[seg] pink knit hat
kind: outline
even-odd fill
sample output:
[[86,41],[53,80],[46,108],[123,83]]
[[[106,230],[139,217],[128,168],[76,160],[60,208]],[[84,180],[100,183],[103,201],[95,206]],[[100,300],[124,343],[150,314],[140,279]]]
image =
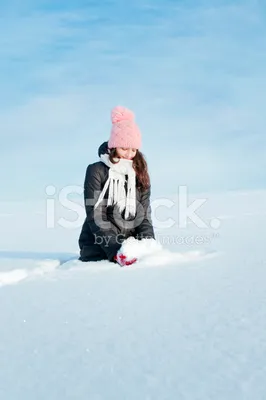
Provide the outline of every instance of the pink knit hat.
[[141,134],[139,129],[137,125],[134,120],[135,117],[133,112],[127,108],[120,106],[118,106],[113,109],[111,113],[112,127],[110,138],[108,142],[108,147],[111,148],[121,147],[126,148],[132,148],[139,149],[141,146]]

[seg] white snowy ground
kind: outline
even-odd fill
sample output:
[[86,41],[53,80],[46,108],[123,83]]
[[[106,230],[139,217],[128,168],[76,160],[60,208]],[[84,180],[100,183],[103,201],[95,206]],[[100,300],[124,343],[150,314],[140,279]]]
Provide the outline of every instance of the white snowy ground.
[[[191,223],[187,229],[172,228],[156,230],[158,242],[175,240],[182,244],[164,243],[163,250],[143,258],[134,266],[123,268],[105,261],[97,263],[81,263],[77,261],[77,240],[80,229],[46,229],[44,204],[1,203],[0,230],[0,400],[134,399],[157,400],[171,399],[186,400],[266,400],[266,258],[264,249],[266,214],[265,210],[266,192],[212,195],[199,214],[210,222],[214,217],[220,219],[222,225],[217,229],[198,229]],[[203,240],[204,244],[196,244],[194,240]],[[173,214],[175,210],[168,210],[167,215]]]

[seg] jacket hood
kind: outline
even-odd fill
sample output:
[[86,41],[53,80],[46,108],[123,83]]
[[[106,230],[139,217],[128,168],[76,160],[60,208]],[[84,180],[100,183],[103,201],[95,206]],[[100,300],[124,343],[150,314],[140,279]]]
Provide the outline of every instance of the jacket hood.
[[99,158],[102,154],[108,154],[109,150],[108,152],[108,141],[103,142],[99,147],[98,150],[98,154]]

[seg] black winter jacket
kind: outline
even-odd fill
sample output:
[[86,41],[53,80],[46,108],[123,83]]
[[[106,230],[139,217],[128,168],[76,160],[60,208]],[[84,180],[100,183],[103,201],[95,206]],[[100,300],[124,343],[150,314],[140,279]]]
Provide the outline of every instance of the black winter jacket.
[[[134,219],[128,220],[124,220],[124,211],[122,214],[118,212],[117,206],[107,206],[108,190],[105,195],[104,199],[94,211],[94,206],[101,192],[108,177],[109,167],[99,160],[98,162],[88,165],[86,172],[84,184],[84,199],[86,214],[86,218],[83,224],[79,239],[80,256],[78,260],[85,261],[98,261],[106,259],[110,261],[114,261],[114,257],[125,239],[132,236],[138,239],[147,238],[155,238],[151,218],[150,195],[151,192],[150,187],[142,192],[136,188],[136,215]],[[107,142],[105,142],[98,148],[98,155],[104,154],[108,152]],[[127,190],[127,180],[124,188]]]

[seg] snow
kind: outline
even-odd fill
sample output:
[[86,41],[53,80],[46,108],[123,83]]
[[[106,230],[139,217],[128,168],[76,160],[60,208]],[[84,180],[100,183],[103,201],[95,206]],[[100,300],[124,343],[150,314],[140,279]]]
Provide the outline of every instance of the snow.
[[[236,194],[234,205],[231,196],[216,197],[205,206],[206,218],[222,216],[220,229],[199,229],[190,223],[186,229],[170,228],[162,231],[156,230],[157,241],[147,240],[138,243],[131,238],[125,245],[124,251],[138,256],[138,263],[122,268],[106,261],[87,263],[78,262],[77,241],[79,229],[68,230],[57,227],[51,231],[45,227],[41,205],[2,206],[0,225],[0,319],[0,398],[5,400],[32,399],[128,399],[235,400],[265,400],[266,344],[265,335],[266,323],[265,256],[264,247],[266,218],[264,204],[265,193]],[[191,239],[162,245],[159,241],[162,236],[169,237],[178,236]],[[197,244],[195,237],[206,238],[201,244]]]
[[[207,253],[203,251],[199,250],[187,251],[182,253],[180,252],[174,252],[163,248],[162,244],[158,240],[150,239],[146,239],[138,240],[130,236],[123,244],[121,248],[121,253],[125,255],[130,259],[137,257],[137,264],[134,264],[134,266],[147,266],[145,267],[151,266],[152,268],[158,265],[165,265],[176,264],[182,262],[196,261],[204,258],[209,257],[214,255],[214,253]],[[134,267],[131,264],[130,268]]]

